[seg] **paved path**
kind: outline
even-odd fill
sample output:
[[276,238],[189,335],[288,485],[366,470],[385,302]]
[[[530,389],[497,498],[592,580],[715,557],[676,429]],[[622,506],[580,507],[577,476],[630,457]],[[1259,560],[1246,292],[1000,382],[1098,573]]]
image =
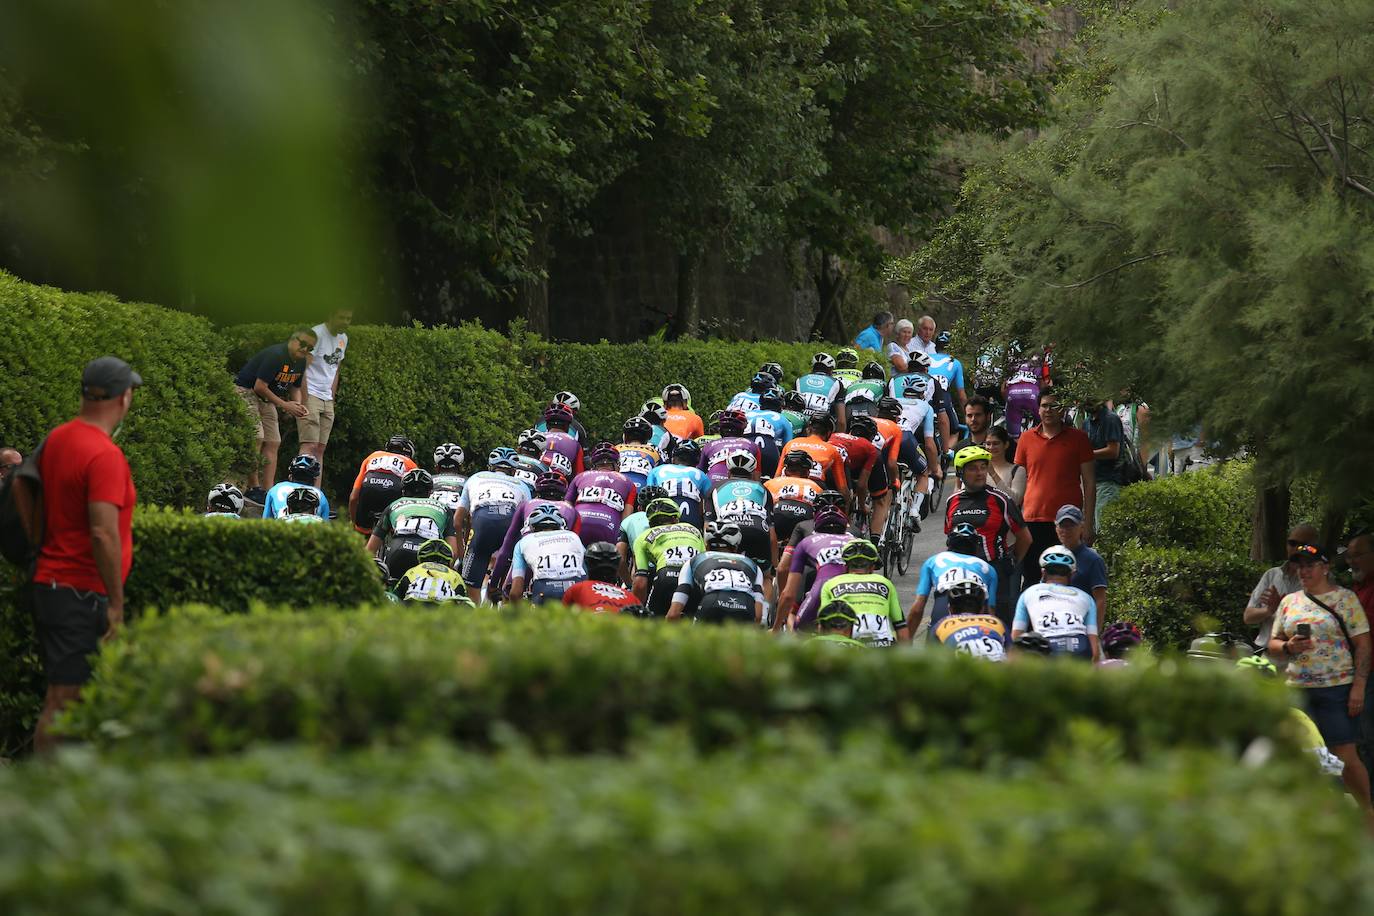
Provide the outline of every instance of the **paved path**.
[[[934,513],[922,521],[922,530],[916,536],[910,565],[905,576],[892,578],[897,586],[904,610],[908,609],[915,595],[921,565],[926,558],[945,549],[945,537],[943,529],[944,502]],[[954,480],[952,474],[946,482],[945,494],[952,492]]]

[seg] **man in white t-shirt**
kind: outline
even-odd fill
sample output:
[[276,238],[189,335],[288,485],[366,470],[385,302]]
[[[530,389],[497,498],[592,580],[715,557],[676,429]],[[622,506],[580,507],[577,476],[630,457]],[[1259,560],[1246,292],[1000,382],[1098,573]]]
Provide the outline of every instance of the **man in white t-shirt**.
[[338,372],[349,342],[346,330],[351,324],[353,317],[352,309],[340,308],[334,311],[325,322],[313,327],[318,339],[303,380],[306,391],[306,416],[297,419],[300,453],[313,455],[320,461],[322,482],[324,454],[334,422],[339,379]]

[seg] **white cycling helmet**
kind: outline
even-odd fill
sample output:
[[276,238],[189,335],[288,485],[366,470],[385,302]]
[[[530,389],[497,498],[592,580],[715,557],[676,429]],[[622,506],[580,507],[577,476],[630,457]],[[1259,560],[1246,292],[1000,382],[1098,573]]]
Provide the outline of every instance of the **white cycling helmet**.
[[669,399],[670,395],[679,397],[685,405],[690,404],[691,400],[690,393],[686,387],[679,383],[673,383],[665,387],[662,392],[662,400],[666,406]]
[[986,585],[981,578],[968,569],[960,567],[954,567],[941,574],[936,584],[936,592],[951,597],[962,597],[978,594],[986,601],[987,593]]
[[901,386],[902,396],[908,399],[917,399],[924,400],[930,389],[930,382],[926,376],[911,375],[901,378]]
[[1044,550],[1039,559],[1039,564],[1042,570],[1052,566],[1066,567],[1072,574],[1076,569],[1076,560],[1072,552],[1063,546],[1054,546]]
[[908,352],[908,368],[913,371],[925,372],[929,372],[932,362],[928,354],[921,350],[918,349]]
[[445,443],[435,448],[433,455],[433,465],[440,470],[456,470],[460,468],[465,458],[464,450],[455,443]]
[[758,465],[757,461],[753,455],[747,452],[741,452],[733,455],[726,459],[727,473],[734,471],[743,471],[751,475],[756,469]]
[[813,369],[835,370],[836,366],[836,362],[833,356],[823,352],[815,354],[812,358],[812,365]]
[[530,448],[538,451],[542,453],[547,449],[548,441],[547,435],[543,432],[533,428],[523,430],[519,437],[517,444],[519,448]]
[[569,391],[561,391],[553,396],[553,403],[561,404],[565,406],[574,413],[580,411],[580,400],[576,395]]
[[722,547],[727,550],[738,550],[743,543],[743,532],[735,521],[713,520],[706,524],[705,531],[705,540],[708,546]]
[[229,483],[220,483],[212,488],[208,495],[207,504],[209,508],[215,511],[228,511],[237,514],[241,513],[244,501],[244,496],[238,487]]

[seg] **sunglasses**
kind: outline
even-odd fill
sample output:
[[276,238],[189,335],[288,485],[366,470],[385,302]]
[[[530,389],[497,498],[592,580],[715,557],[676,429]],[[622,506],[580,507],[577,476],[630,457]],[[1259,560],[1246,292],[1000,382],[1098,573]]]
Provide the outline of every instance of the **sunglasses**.
[[1057,412],[1064,410],[1064,406],[1060,404],[1054,404],[1046,403],[1041,405],[1041,409],[1046,411]]
[[299,344],[300,348],[307,352],[312,352],[315,346],[314,344],[309,343],[304,339],[296,336],[292,339]]

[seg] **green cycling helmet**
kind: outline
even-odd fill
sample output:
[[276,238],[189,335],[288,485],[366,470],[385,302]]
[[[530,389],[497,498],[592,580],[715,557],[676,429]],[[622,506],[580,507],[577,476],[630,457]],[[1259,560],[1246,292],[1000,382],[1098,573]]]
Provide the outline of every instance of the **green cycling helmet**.
[[680,507],[670,498],[658,498],[650,502],[645,509],[645,514],[651,526],[674,523],[680,520],[681,514]]
[[1245,672],[1258,674],[1267,677],[1278,677],[1278,669],[1267,657],[1261,654],[1257,654],[1238,659],[1235,664],[1236,668]]
[[857,538],[844,546],[841,553],[842,561],[847,565],[867,565],[875,567],[881,562],[879,553],[876,546],[869,540],[865,538]]
[[416,556],[419,563],[432,562],[440,563],[446,566],[451,566],[454,559],[454,551],[447,542],[441,539],[429,539],[420,544],[417,550]]
[[818,623],[824,628],[852,628],[857,622],[857,615],[851,606],[843,600],[835,600],[821,609],[818,615]]

